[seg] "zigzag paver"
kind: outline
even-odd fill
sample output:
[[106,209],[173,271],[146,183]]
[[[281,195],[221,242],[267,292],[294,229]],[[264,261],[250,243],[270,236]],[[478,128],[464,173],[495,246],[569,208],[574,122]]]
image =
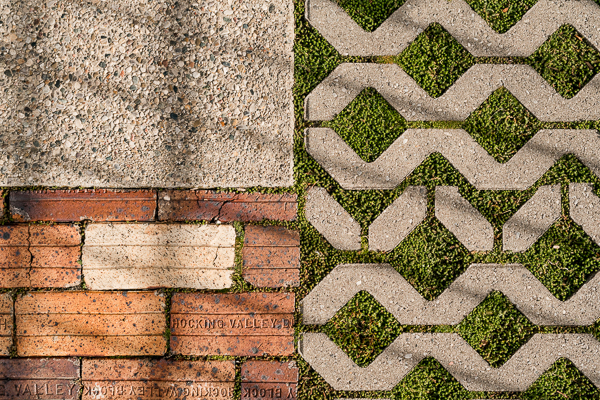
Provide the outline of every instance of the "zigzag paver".
[[473,264],[438,297],[431,301],[425,299],[390,264],[342,264],[335,268],[302,300],[303,322],[310,325],[323,325],[355,295],[362,290],[368,292],[378,301],[403,325],[455,325],[459,323],[493,291],[501,291],[533,324],[549,326],[581,326],[593,324],[600,316],[600,274],[596,275],[566,301],[560,301],[525,267],[519,264]]
[[596,130],[569,130],[565,129],[541,130],[535,135],[506,163],[499,163],[465,131],[460,129],[408,129],[374,162],[368,163],[361,159],[331,128],[308,128],[305,135],[306,150],[344,189],[351,190],[378,189],[393,189],[402,183],[404,179],[432,153],[440,153],[473,185],[479,190],[524,190],[530,187],[565,154],[573,154],[596,175],[600,177],[600,155],[597,150],[600,146],[600,138]]
[[470,251],[489,251],[493,249],[494,241],[494,231],[492,226],[481,213],[459,194],[458,187],[446,186],[436,187],[435,196],[435,215],[449,231],[453,233],[458,240]]
[[593,193],[593,188],[591,184],[572,183],[569,187],[570,211],[570,215],[574,222],[580,225],[583,229],[592,239],[596,244],[600,245],[600,198]]
[[561,215],[561,190],[560,185],[541,186],[531,199],[520,208],[505,224],[503,228],[503,249],[515,252],[524,252],[536,242],[550,227]]
[[600,108],[596,107],[600,99],[600,76],[596,76],[571,99],[564,98],[529,65],[477,64],[466,71],[441,97],[433,98],[423,89],[397,64],[345,63],[339,66],[305,98],[305,118],[312,121],[331,120],[349,104],[363,89],[370,87],[375,89],[405,118],[410,121],[463,121],[474,111],[497,89],[504,87],[512,94],[535,116],[542,121],[565,121],[596,120],[600,119]]
[[600,342],[588,334],[536,334],[525,344],[501,368],[493,368],[463,339],[456,333],[403,333],[366,368],[359,367],[323,333],[304,333],[298,347],[301,355],[335,390],[390,390],[424,358],[433,357],[469,391],[524,391],[560,358],[567,357],[595,386],[600,387],[600,372],[597,367],[600,362]]
[[560,0],[540,0],[531,8],[517,24],[504,34],[497,33],[463,0],[408,0],[377,29],[373,32],[366,32],[348,16],[346,12],[331,0],[306,0],[306,18],[341,54],[355,56],[395,55],[399,53],[432,23],[439,23],[460,43],[475,56],[528,56],[544,43],[561,25],[570,24],[585,36],[595,47],[600,48],[600,30],[594,22],[600,20],[600,7],[591,0],[568,1]]

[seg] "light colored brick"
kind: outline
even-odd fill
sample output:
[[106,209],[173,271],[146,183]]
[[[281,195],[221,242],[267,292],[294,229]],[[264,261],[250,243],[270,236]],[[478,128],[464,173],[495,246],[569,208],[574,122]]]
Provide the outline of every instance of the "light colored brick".
[[82,262],[86,283],[91,289],[98,290],[123,289],[138,289],[164,287],[180,287],[200,289],[223,289],[231,286],[235,255],[235,229],[228,225],[143,224],[89,224],[86,230],[86,242],[83,248]]
[[178,293],[173,296],[171,308],[171,348],[174,353],[189,355],[232,355],[236,356],[287,355],[293,354],[294,295],[283,293],[210,294]]
[[193,400],[200,400],[208,398],[218,400],[226,400],[233,399],[235,380],[235,366],[233,361],[189,361],[133,359],[84,359],[82,365],[83,400],[107,399],[120,399],[125,396],[130,397],[159,399],[168,398],[183,398]]
[[166,322],[164,313],[165,302],[162,296],[152,292],[114,292],[69,291],[65,292],[32,292],[18,298],[15,306],[17,326],[17,351],[20,356],[111,356],[162,355],[166,350],[166,341],[164,337]]

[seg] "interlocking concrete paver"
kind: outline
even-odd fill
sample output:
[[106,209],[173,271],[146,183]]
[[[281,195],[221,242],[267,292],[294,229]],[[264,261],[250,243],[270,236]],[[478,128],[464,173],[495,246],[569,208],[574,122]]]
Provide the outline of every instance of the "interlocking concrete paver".
[[234,1],[224,4],[206,1],[173,4],[165,0],[132,2],[119,0],[108,3],[52,2],[41,4],[34,0],[5,2],[0,5],[3,24],[0,33],[7,46],[7,56],[2,58],[0,80],[0,121],[3,131],[0,149],[11,156],[0,161],[0,184],[13,186],[32,185],[83,187],[223,187],[288,186],[292,184],[293,144],[293,111],[291,90],[293,83],[293,3],[281,0]]
[[79,396],[80,361],[76,359],[62,359],[42,358],[40,359],[6,359],[0,360],[0,396],[10,399],[43,399],[78,400]]
[[473,264],[461,275],[436,299],[429,301],[419,294],[410,283],[391,266],[387,264],[341,264],[331,271],[302,301],[303,323],[314,325],[323,325],[354,296],[361,291],[367,291],[403,325],[457,325],[493,291],[501,291],[533,324],[551,326],[575,326],[592,325],[600,316],[600,274],[591,279],[566,301],[560,301],[525,267],[519,264]]
[[231,286],[235,257],[235,229],[229,225],[150,224],[89,224],[86,229],[86,240],[82,253],[83,270],[88,287],[93,290],[134,289],[165,287],[180,287],[202,289],[223,289]]
[[419,186],[409,186],[394,202],[381,213],[369,227],[369,246],[370,250],[383,251],[391,251],[411,232],[426,218],[427,206],[426,188]]
[[600,373],[598,367],[600,360],[600,343],[590,334],[536,334],[526,343],[504,364],[498,368],[493,368],[463,339],[456,333],[403,333],[389,346],[366,368],[359,367],[345,354],[323,333],[304,333],[299,346],[299,352],[322,377],[336,390],[390,390],[422,360],[427,357],[433,357],[469,391],[524,391],[559,359],[564,357],[568,359],[596,386],[600,388]]
[[243,254],[243,276],[246,281],[258,287],[277,287],[298,286],[300,279],[299,275],[300,261],[300,238],[298,232],[278,226],[258,226],[248,225],[245,230]]
[[596,244],[600,245],[600,198],[594,194],[592,184],[570,183],[569,188],[570,216],[574,222],[580,225]]
[[142,398],[160,399],[169,398],[181,398],[197,400],[208,398],[218,400],[228,400],[234,398],[235,374],[235,366],[233,361],[207,361],[128,359],[82,359],[82,377],[83,393],[82,398],[86,400],[99,399]]
[[241,371],[241,398],[244,400],[257,400],[288,399],[295,400],[297,397],[298,369],[294,361],[283,362],[273,361],[264,361],[248,361],[242,364]]
[[536,242],[550,227],[561,215],[562,208],[561,201],[561,189],[560,185],[552,185],[550,186],[541,186],[531,199],[520,208],[505,224],[503,228],[503,250],[507,250],[517,252],[524,252]]
[[171,310],[171,348],[174,353],[188,355],[232,355],[236,356],[289,355],[294,353],[293,329],[294,321],[294,295],[286,293],[205,294],[189,293],[178,293],[173,296]]
[[355,22],[332,0],[306,0],[306,19],[343,55],[368,56],[396,55],[409,45],[417,36],[433,23],[439,23],[460,43],[475,56],[501,57],[506,56],[527,57],[547,40],[549,36],[565,24],[575,26],[595,47],[600,48],[600,33],[593,22],[600,20],[600,8],[591,0],[571,1],[549,0],[539,0],[514,27],[504,34],[497,33],[463,0],[449,1],[443,0],[408,0],[377,29],[372,32],[366,32]]
[[15,287],[71,287],[81,284],[81,268],[79,264],[81,235],[79,227],[70,225],[13,225],[0,227],[0,253],[3,257],[0,263],[0,286],[8,288]]
[[522,103],[534,116],[543,121],[565,121],[596,120],[600,119],[600,110],[595,106],[600,100],[600,76],[596,76],[571,99],[564,98],[529,65],[503,64],[499,65],[487,64],[477,64],[470,68],[440,97],[433,98],[422,88],[397,64],[361,63],[344,63],[339,66],[305,98],[305,118],[310,121],[331,120],[339,113],[364,89],[370,87],[375,89],[405,118],[410,121],[463,121],[474,111],[497,89],[504,87]]
[[492,251],[494,242],[494,231],[492,226],[478,210],[473,207],[470,203],[459,194],[458,187],[446,186],[438,186],[435,190],[435,217],[470,251]]
[[140,356],[163,355],[166,350],[166,340],[164,336],[166,326],[164,296],[151,292],[115,292],[70,291],[66,292],[31,292],[18,298],[15,305],[16,323],[17,352],[19,356]]
[[368,163],[361,159],[331,128],[308,128],[306,132],[306,147],[308,152],[344,189],[351,190],[376,189],[393,189],[400,185],[408,175],[430,155],[439,152],[473,185],[479,190],[524,190],[530,187],[565,154],[573,154],[596,175],[600,177],[600,157],[596,149],[600,147],[600,139],[596,130],[541,130],[536,134],[506,163],[499,163],[465,131],[460,129],[408,129],[374,162]]
[[0,294],[0,355],[5,356],[10,355],[10,350],[13,343],[13,329],[14,325],[13,321],[14,313],[14,308],[12,296],[8,293]]
[[156,192],[149,190],[44,190],[40,191],[10,191],[9,196],[9,208],[14,221],[35,221],[76,222],[81,220],[104,221],[151,221],[155,219],[156,205]]
[[308,191],[306,197],[306,202],[304,210],[305,217],[330,244],[337,249],[344,250],[361,250],[361,227],[340,204],[335,201],[327,192],[324,188],[316,187],[311,187]]
[[239,221],[246,222],[268,220],[280,220],[291,221],[296,218],[297,208],[297,196],[293,194],[264,194],[256,193],[248,194],[222,193],[211,191],[188,191],[169,190],[159,192],[158,199],[158,215],[160,220],[171,221],[205,220],[226,222]]

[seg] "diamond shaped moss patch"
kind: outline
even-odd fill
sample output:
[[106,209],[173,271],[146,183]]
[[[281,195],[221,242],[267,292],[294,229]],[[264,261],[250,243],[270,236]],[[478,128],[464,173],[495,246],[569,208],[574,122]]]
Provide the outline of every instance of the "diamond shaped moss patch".
[[505,363],[533,334],[534,325],[503,295],[497,291],[490,295],[467,316],[459,325],[459,333],[492,367],[498,367]]
[[335,130],[346,143],[365,161],[372,162],[384,152],[406,129],[406,120],[378,93],[372,87],[362,91],[334,120],[324,123],[323,126],[329,127]]
[[588,378],[576,368],[572,362],[566,359],[560,359],[548,370],[526,391],[519,397],[525,400],[537,400],[541,399],[558,400],[572,399],[583,400],[600,400],[600,392]]
[[324,326],[324,330],[333,341],[358,365],[364,367],[368,365],[401,334],[402,328],[395,318],[376,300],[366,292],[361,292],[356,295]]
[[395,60],[431,97],[439,97],[466,71],[473,65],[474,60],[471,54],[459,43],[439,24],[432,24],[411,43]]
[[360,26],[365,30],[371,32],[377,28],[395,11],[406,1],[404,0],[371,0],[367,1],[361,0],[337,0],[338,5],[347,12],[350,17]]
[[588,43],[584,36],[579,33],[571,26],[565,25],[556,32],[528,59],[528,63],[540,73],[542,77],[552,85],[563,97],[570,98],[576,95],[600,70],[600,53]]
[[540,122],[511,94],[506,89],[502,88],[495,92],[476,110],[466,119],[464,127],[481,146],[499,162],[507,162],[540,128]]
[[466,0],[473,10],[478,14],[496,31],[500,33],[505,33],[519,21],[520,21],[525,14],[538,0],[498,0],[494,1],[484,0]]

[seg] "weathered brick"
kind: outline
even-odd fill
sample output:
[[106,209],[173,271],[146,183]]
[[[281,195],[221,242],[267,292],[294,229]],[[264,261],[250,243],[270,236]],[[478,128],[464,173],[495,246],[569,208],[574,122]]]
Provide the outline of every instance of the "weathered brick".
[[11,295],[7,293],[0,294],[0,355],[7,356],[10,354],[10,349],[13,343],[12,337],[13,331],[13,301]]
[[298,286],[300,282],[299,274],[300,260],[300,242],[298,232],[277,226],[246,226],[243,252],[243,276],[246,281],[258,287],[275,287]]
[[193,355],[216,355],[257,356],[265,354],[276,355],[289,355],[294,353],[293,332],[294,295],[289,293],[204,294],[194,293],[178,293],[173,296],[171,311],[171,348],[174,353]]
[[152,224],[90,224],[86,229],[86,242],[83,248],[83,268],[87,286],[95,290],[128,289],[141,289],[163,287],[177,287],[201,289],[222,289],[231,287],[235,256],[235,229],[229,225]]
[[29,400],[38,399],[59,399],[64,400],[77,399],[80,387],[78,380],[80,376],[80,361],[76,359],[1,359],[0,364],[0,398]]
[[17,221],[34,221],[39,220],[61,222],[73,222],[82,220],[103,221],[151,221],[155,219],[156,201],[156,192],[149,190],[54,190],[32,191],[11,191],[9,195],[9,207],[12,217]]
[[78,226],[66,225],[31,225],[0,226],[0,287],[72,287],[80,284],[81,278],[81,268],[78,262],[80,255],[80,244],[81,238]]
[[139,398],[160,399],[171,398],[228,400],[233,399],[235,380],[235,366],[233,361],[189,361],[125,359],[84,359],[82,366],[83,400],[104,399]]
[[296,219],[297,207],[297,196],[293,194],[262,194],[254,193],[250,194],[220,193],[206,190],[188,191],[167,190],[159,192],[158,199],[158,212],[160,220],[180,221],[191,220],[202,220],[227,222],[236,221],[248,222],[252,221],[271,220],[283,220],[290,221]]
[[148,292],[112,292],[70,291],[68,292],[32,292],[18,298],[15,305],[16,321],[17,352],[21,356],[74,356],[163,355],[166,349],[166,341],[163,335],[166,325],[164,313],[165,305],[164,298],[156,293]]
[[296,399],[298,378],[298,369],[295,362],[259,361],[249,361],[242,364],[241,371],[241,398],[253,400],[290,399]]

